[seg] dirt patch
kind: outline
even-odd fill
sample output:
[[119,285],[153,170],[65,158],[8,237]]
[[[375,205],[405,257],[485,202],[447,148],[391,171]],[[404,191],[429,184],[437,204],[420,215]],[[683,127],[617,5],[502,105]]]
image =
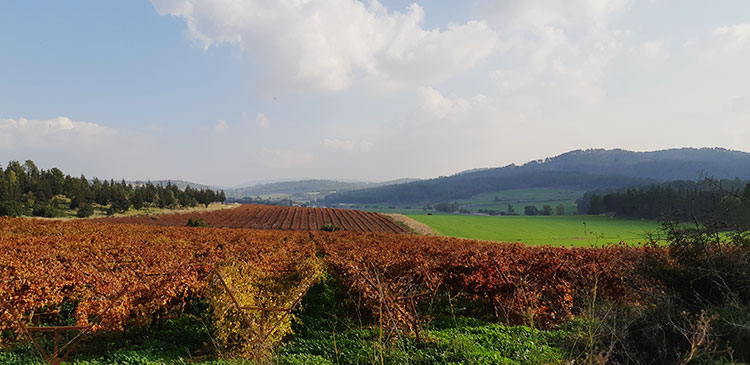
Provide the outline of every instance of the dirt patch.
[[432,229],[432,228],[425,224],[401,214],[393,213],[380,213],[389,217],[397,222],[404,224],[415,232],[421,235],[430,236],[436,236],[441,235]]

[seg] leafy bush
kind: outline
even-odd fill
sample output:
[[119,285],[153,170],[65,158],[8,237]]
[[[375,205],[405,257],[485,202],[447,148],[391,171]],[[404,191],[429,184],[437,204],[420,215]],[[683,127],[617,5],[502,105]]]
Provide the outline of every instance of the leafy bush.
[[19,202],[11,201],[0,202],[0,216],[4,216],[17,217],[26,215],[30,215],[29,214],[28,208],[23,204]]
[[87,204],[83,204],[78,208],[77,212],[77,216],[81,218],[85,218],[90,216],[93,215],[94,211],[93,206],[90,204],[85,203]]
[[[314,256],[307,259],[303,259],[276,267],[263,267],[238,260],[222,264],[216,268],[217,273],[212,280],[206,295],[212,311],[216,342],[230,352],[256,360],[267,360],[272,350],[284,337],[292,332],[291,327],[294,316],[289,312],[301,299],[310,287],[320,278],[322,271],[322,261]],[[271,308],[275,310],[261,311],[260,308]],[[238,306],[245,308],[241,313]]]
[[459,204],[456,202],[448,203],[450,202],[443,202],[434,205],[434,209],[440,212],[455,212],[459,210]]
[[58,217],[62,216],[62,212],[56,208],[48,204],[42,203],[35,203],[32,210],[32,215],[38,217],[42,217],[51,218]]
[[524,214],[528,216],[535,216],[540,214],[540,213],[537,207],[532,205],[530,205],[524,207]]
[[207,227],[207,224],[200,218],[189,218],[189,219],[186,225],[188,227]]
[[[728,233],[718,229],[722,226],[708,220],[688,228],[684,223],[665,220],[660,238],[668,245],[665,255],[656,250],[649,251],[637,275],[662,284],[661,293],[640,305],[619,306],[601,301],[582,310],[583,315],[567,326],[574,339],[571,353],[583,353],[582,360],[605,359],[615,363],[744,363],[750,361],[750,349],[746,346],[750,341],[750,257],[747,231],[741,229]],[[587,349],[581,351],[581,344]]]
[[343,229],[333,224],[325,224],[319,229],[322,231],[331,232],[340,231]]

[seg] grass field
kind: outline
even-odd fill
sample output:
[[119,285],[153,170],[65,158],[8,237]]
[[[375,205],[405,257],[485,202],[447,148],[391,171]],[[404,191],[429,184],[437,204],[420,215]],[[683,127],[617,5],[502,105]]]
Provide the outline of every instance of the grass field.
[[[550,205],[553,209],[560,205],[564,207],[566,215],[578,214],[576,202],[585,192],[563,189],[535,188],[533,189],[514,189],[478,194],[467,199],[454,200],[459,204],[459,208],[477,212],[481,210],[494,210],[500,212],[506,212],[509,204],[513,207],[517,214],[523,214],[525,206],[532,205],[541,210],[544,205]],[[430,209],[425,209],[425,206],[430,206],[439,202],[435,201],[430,203],[398,204],[379,203],[375,204],[355,204],[344,207],[390,213],[409,214],[420,214],[429,211],[435,214],[441,214]]]
[[458,201],[462,209],[477,211],[481,209],[486,210],[491,210],[506,211],[509,204],[515,209],[516,213],[523,214],[524,207],[527,205],[533,205],[540,209],[545,205],[549,205],[554,208],[559,205],[563,205],[565,209],[566,214],[577,214],[576,200],[582,196],[584,192],[562,189],[544,189],[518,189],[506,190],[489,193],[478,194],[469,199]]
[[646,236],[649,232],[653,232],[660,227],[657,222],[649,221],[620,219],[597,216],[494,216],[442,215],[413,215],[409,217],[426,224],[441,234],[445,236],[509,242],[521,242],[531,244],[545,244],[561,246],[583,246],[598,245],[623,241],[632,244],[646,241]]

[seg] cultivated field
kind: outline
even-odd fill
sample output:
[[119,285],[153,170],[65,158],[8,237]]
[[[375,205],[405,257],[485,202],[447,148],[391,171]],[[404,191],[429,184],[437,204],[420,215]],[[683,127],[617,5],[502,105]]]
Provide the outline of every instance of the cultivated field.
[[530,244],[545,244],[563,246],[585,246],[624,242],[631,244],[647,241],[647,235],[655,231],[660,227],[657,222],[649,221],[620,219],[597,216],[479,216],[457,215],[409,215],[409,217],[426,224],[439,233],[446,236],[508,242],[520,242]]
[[186,226],[189,220],[200,219],[206,226],[213,227],[266,229],[287,230],[318,230],[327,225],[332,225],[346,231],[359,232],[408,233],[408,230],[386,217],[378,213],[343,209],[294,207],[258,205],[243,205],[233,209],[190,213],[108,218],[93,220],[97,222],[114,223],[141,224],[167,226]]
[[[273,356],[281,363],[333,363],[327,360],[347,356],[345,363],[417,363],[469,361],[483,363],[528,361],[529,356],[540,356],[535,362],[559,361],[563,355],[539,339],[526,350],[526,341],[509,340],[504,328],[491,324],[477,341],[507,345],[469,345],[466,335],[461,343],[449,340],[462,332],[470,334],[480,318],[494,318],[508,324],[526,324],[538,328],[551,328],[576,316],[575,304],[596,284],[599,298],[624,304],[640,302],[654,284],[637,277],[635,268],[648,255],[661,255],[663,251],[622,247],[565,249],[461,240],[453,238],[376,233],[324,232],[145,226],[126,224],[100,224],[95,221],[52,221],[0,218],[0,333],[0,344],[43,339],[43,334],[30,335],[25,328],[59,326],[86,334],[82,337],[66,334],[64,352],[72,342],[83,339],[84,357],[122,363],[194,363],[228,353],[268,363]],[[161,345],[125,355],[110,352],[128,345],[118,335],[138,342],[135,331],[158,328],[181,317],[180,336],[168,340],[174,351],[154,360],[152,351],[164,354]],[[304,307],[335,298],[336,302],[318,311],[334,311],[346,301],[359,309],[301,322],[292,338],[292,312],[305,315]],[[452,325],[428,340],[424,339],[431,318],[446,314],[450,307]],[[15,351],[0,353],[0,362],[28,363],[32,352],[22,347]],[[361,326],[357,335],[336,339],[336,325],[339,333],[351,326]],[[473,326],[459,325],[456,314],[475,317]],[[415,349],[406,352],[388,344],[406,341]],[[522,328],[515,338],[539,337],[536,333]],[[458,300],[461,292],[462,307],[470,304],[472,309],[453,308],[448,302]],[[291,342],[274,355],[274,350],[287,337]],[[108,337],[98,336],[106,332],[115,340],[104,347]],[[38,347],[51,346],[48,336]],[[308,291],[318,293],[308,301]]]

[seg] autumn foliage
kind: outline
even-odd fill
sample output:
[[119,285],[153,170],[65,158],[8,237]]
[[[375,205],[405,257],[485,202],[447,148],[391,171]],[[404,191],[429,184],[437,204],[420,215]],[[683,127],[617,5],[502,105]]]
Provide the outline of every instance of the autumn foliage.
[[[236,310],[218,305],[226,302],[227,292],[217,293],[214,277],[217,272],[223,273],[231,289],[239,293],[244,305],[288,305],[288,298],[302,295],[315,282],[318,265],[314,247],[305,233],[288,232],[98,224],[85,222],[48,222],[22,219],[0,218],[0,333],[6,333],[4,341],[16,339],[6,334],[20,322],[37,326],[42,319],[46,322],[62,320],[60,313],[66,305],[75,305],[74,318],[77,325],[92,325],[94,330],[121,330],[123,326],[148,322],[160,315],[169,314],[192,298],[207,297],[214,303],[217,316],[237,316]],[[260,274],[243,278],[249,270],[236,271],[244,266]],[[284,327],[289,325],[269,319],[270,325]],[[220,328],[231,320],[217,319]]]
[[266,353],[290,331],[291,312],[326,267],[351,296],[388,329],[417,334],[431,316],[424,306],[447,296],[461,296],[483,304],[498,321],[550,328],[575,316],[578,302],[595,291],[599,298],[635,305],[645,302],[660,287],[638,275],[637,270],[645,258],[664,255],[663,249],[616,246],[604,248],[566,248],[483,242],[460,239],[399,234],[174,227],[130,224],[101,224],[89,221],[62,222],[0,218],[0,341],[16,340],[19,334],[13,331],[18,323],[39,324],[40,318],[62,318],[64,307],[73,305],[72,317],[78,325],[92,324],[94,330],[119,330],[128,325],[142,324],[169,314],[196,297],[210,303],[218,342],[244,356],[255,357]]
[[461,294],[491,305],[497,318],[507,323],[518,323],[547,328],[569,319],[576,314],[576,303],[596,290],[598,297],[621,303],[641,304],[660,287],[655,283],[648,281],[638,274],[638,267],[646,256],[664,255],[661,249],[635,248],[619,245],[606,248],[568,248],[482,242],[449,238],[416,236],[405,238],[371,234],[325,236],[323,246],[330,267],[350,290],[360,296],[373,314],[379,315],[385,306],[387,319],[394,326],[415,330],[420,322],[418,311],[414,310],[415,302],[431,300],[442,293]]
[[240,259],[233,259],[217,266],[211,276],[207,296],[213,315],[216,339],[223,348],[246,357],[257,358],[265,356],[287,335],[291,333],[292,311],[300,303],[307,291],[322,275],[322,262],[309,252],[299,251],[297,246],[282,242],[277,244],[276,251],[271,260],[257,261],[253,262]]

